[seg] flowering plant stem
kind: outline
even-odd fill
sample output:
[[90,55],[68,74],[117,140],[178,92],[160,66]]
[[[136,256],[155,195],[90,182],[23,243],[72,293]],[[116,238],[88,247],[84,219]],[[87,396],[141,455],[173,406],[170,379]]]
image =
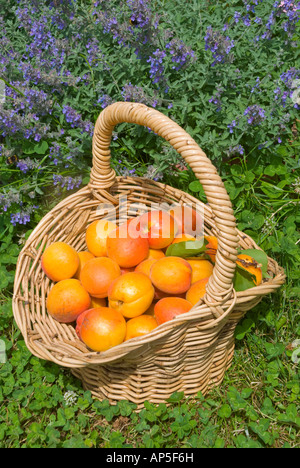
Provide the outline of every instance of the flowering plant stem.
[[4,79],[2,75],[0,79],[1,80],[7,85],[5,86],[7,86],[15,91],[20,95],[23,97],[25,96],[19,89],[14,86],[9,82]]

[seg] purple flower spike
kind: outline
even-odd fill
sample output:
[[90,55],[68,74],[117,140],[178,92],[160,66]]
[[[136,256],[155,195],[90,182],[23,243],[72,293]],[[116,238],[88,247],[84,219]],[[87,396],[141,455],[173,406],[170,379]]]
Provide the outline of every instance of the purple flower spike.
[[244,115],[247,116],[247,120],[249,125],[255,126],[260,124],[265,118],[265,110],[260,107],[261,106],[255,105],[251,105],[253,106],[250,106],[245,110]]

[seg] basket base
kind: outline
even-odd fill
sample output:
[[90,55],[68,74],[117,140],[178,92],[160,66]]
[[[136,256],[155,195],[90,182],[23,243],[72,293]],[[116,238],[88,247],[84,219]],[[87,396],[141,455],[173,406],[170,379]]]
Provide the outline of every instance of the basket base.
[[107,365],[93,365],[81,368],[71,369],[72,374],[80,380],[84,389],[91,391],[93,397],[99,400],[108,400],[110,404],[114,405],[121,400],[125,400],[135,403],[139,412],[144,406],[144,402],[148,401],[155,404],[166,403],[167,399],[175,392],[183,392],[187,396],[196,396],[199,391],[204,395],[213,388],[221,384],[224,378],[225,373],[232,363],[235,344],[233,334],[236,323],[228,322],[218,336],[218,340],[205,347],[198,352],[185,357],[179,365],[177,360],[173,367],[171,362],[164,368],[160,362],[156,362],[156,366],[153,366],[153,362],[149,365],[138,365],[130,366],[126,360]]

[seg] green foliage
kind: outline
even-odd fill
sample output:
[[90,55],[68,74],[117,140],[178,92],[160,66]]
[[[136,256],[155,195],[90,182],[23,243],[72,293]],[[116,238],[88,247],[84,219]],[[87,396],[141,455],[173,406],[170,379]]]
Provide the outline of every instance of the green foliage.
[[202,239],[204,240],[178,242],[169,246],[166,251],[166,256],[176,256],[184,258],[195,257],[203,258],[205,254],[206,245],[209,243],[206,239]]
[[0,447],[57,448],[90,448],[94,447],[117,448],[213,448],[233,447],[238,448],[296,446],[300,422],[298,414],[300,390],[299,374],[288,355],[286,344],[280,341],[285,335],[265,339],[264,325],[270,333],[270,329],[259,320],[265,306],[259,305],[251,313],[251,328],[244,323],[243,338],[239,336],[233,368],[226,374],[222,386],[213,390],[205,397],[200,393],[194,397],[185,397],[183,392],[175,392],[166,402],[158,405],[145,401],[143,409],[137,414],[135,404],[125,401],[112,405],[106,400],[100,401],[93,399],[89,391],[82,390],[80,383],[60,367],[33,357],[18,333],[7,342],[8,361],[0,366]]
[[[19,254],[20,248],[13,241],[12,227],[7,228],[9,229],[4,229],[0,237],[0,293],[5,290],[9,290],[12,286],[14,281],[15,268]],[[1,220],[0,223],[1,226]]]

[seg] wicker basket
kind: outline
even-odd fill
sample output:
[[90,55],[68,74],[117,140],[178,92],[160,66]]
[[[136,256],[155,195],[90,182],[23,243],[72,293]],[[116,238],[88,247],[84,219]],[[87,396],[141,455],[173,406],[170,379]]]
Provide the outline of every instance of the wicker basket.
[[[175,391],[183,391],[187,395],[195,395],[199,390],[204,394],[214,386],[220,384],[232,360],[234,348],[234,331],[237,324],[247,311],[259,303],[263,296],[275,291],[285,280],[284,270],[269,257],[268,278],[260,285],[236,294],[232,286],[238,248],[259,248],[249,236],[237,230],[231,202],[222,181],[213,165],[196,143],[180,126],[158,111],[138,103],[118,102],[102,111],[97,121],[93,141],[93,165],[90,182],[87,186],[65,199],[46,215],[31,234],[19,257],[16,271],[13,302],[14,317],[24,337],[28,349],[37,357],[51,361],[71,370],[82,382],[84,388],[89,389],[96,398],[107,399],[112,403],[124,399],[134,402],[140,408],[145,400],[156,403],[163,402]],[[88,225],[96,219],[101,218],[98,207],[107,204],[115,207],[118,214],[121,198],[126,195],[128,203],[150,208],[154,203],[185,204],[203,209],[205,217],[205,234],[215,235],[218,239],[218,249],[213,273],[208,283],[206,297],[187,313],[159,326],[147,336],[132,339],[102,353],[92,352],[78,339],[73,325],[61,324],[51,318],[46,311],[46,297],[53,284],[42,272],[40,258],[45,247],[58,240],[67,242],[77,249],[85,250],[85,232]],[[110,165],[110,144],[114,126],[123,122],[133,123],[148,127],[169,142],[185,160],[202,184],[208,203],[204,204],[195,198],[179,190],[155,181],[134,177],[117,177]]]

